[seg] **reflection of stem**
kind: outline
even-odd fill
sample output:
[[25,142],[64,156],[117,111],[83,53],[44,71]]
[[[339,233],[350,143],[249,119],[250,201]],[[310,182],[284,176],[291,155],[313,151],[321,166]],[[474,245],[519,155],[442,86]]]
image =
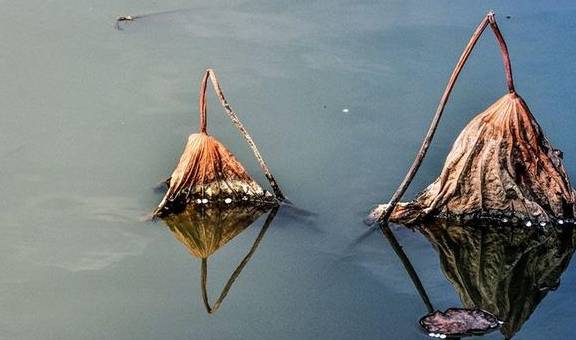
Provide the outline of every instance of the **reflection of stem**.
[[247,142],[271,186],[277,199],[284,200],[285,198],[269,168],[260,153],[253,140],[239,119],[236,113],[232,109],[225,98],[220,85],[213,69],[207,69],[201,83],[199,104],[200,106],[200,130],[202,133],[206,133],[207,120],[206,119],[206,91],[209,78],[217,95],[217,96],[229,117],[233,123],[240,132]]
[[257,237],[249,251],[236,268],[228,280],[216,302],[211,306],[209,302],[207,290],[207,258],[202,258],[201,265],[201,285],[203,302],[208,313],[211,314],[215,313],[219,308],[233,284],[253,255],[260,243],[276,215],[278,207],[274,206],[268,215]]
[[402,262],[413,283],[419,294],[429,313],[433,313],[434,308],[417,273],[414,268],[405,252],[404,252],[402,247],[397,240],[388,225],[383,225],[381,229],[384,235],[387,239],[391,245],[393,249]]
[[390,200],[385,209],[378,219],[378,223],[386,223],[396,206],[411,183],[423,160],[431,143],[448,100],[456,82],[475,45],[487,26],[490,25],[497,39],[502,56],[506,74],[508,90],[510,94],[515,92],[512,75],[511,65],[507,47],[503,37],[495,21],[495,16],[493,12],[489,12],[484,18],[476,29],[460,57],[450,77],[428,131],[421,145],[416,157],[402,182]]

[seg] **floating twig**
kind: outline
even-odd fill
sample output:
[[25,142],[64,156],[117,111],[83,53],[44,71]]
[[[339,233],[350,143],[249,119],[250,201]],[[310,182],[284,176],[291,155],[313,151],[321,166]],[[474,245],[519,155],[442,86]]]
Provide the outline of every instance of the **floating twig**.
[[121,23],[124,22],[131,22],[138,18],[140,18],[143,16],[133,16],[127,15],[129,16],[120,16],[116,18],[114,26],[117,30],[122,30]]

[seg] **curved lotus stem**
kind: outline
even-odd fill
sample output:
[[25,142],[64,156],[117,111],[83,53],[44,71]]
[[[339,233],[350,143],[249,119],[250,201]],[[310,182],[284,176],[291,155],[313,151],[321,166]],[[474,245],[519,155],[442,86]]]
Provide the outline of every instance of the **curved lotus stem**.
[[229,117],[239,131],[247,142],[270,184],[277,199],[283,201],[285,198],[269,168],[265,162],[252,138],[240,121],[236,113],[232,109],[225,98],[220,85],[213,69],[207,69],[201,82],[199,106],[200,112],[200,130],[202,133],[206,133],[207,122],[206,113],[207,109],[206,94],[208,79],[210,79],[217,96]]
[[423,160],[427,152],[433,138],[446,105],[454,86],[475,45],[487,26],[490,25],[497,39],[505,68],[508,89],[509,93],[514,93],[515,91],[509,54],[505,41],[497,25],[494,12],[490,11],[483,19],[476,29],[460,57],[450,77],[428,131],[415,158],[404,179],[390,200],[385,209],[378,219],[379,225],[386,224],[395,207],[411,183]]
[[275,205],[268,215],[257,237],[249,251],[236,268],[226,283],[220,295],[217,299],[215,303],[211,306],[209,302],[207,290],[207,258],[202,258],[201,263],[201,285],[203,302],[208,313],[213,314],[218,310],[233,284],[253,255],[275,217],[279,207]]

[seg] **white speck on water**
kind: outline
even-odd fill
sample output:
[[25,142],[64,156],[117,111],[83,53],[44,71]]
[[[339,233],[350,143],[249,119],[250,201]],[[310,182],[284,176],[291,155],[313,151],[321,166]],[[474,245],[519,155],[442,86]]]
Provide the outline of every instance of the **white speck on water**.
[[349,113],[349,109],[347,108],[345,108],[341,110],[343,111],[341,112],[345,113]]
[[502,221],[502,222],[507,223],[508,221],[508,219],[507,218],[503,218]]
[[231,198],[227,198],[223,201],[227,204],[229,204],[233,201],[232,200]]
[[532,226],[532,222],[530,221],[528,221],[524,224],[528,227]]
[[208,202],[208,200],[209,199],[206,198],[202,199],[202,203],[205,204],[209,203]]
[[564,221],[562,220],[558,220],[558,224],[563,225],[564,223]]

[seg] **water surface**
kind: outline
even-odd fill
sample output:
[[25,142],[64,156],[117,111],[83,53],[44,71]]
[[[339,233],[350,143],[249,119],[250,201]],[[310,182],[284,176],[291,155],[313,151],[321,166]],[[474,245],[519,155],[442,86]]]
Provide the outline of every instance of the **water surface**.
[[[0,22],[0,211],[0,339],[425,339],[416,322],[427,310],[391,247],[377,231],[366,236],[362,219],[374,204],[388,199],[404,175],[418,147],[455,61],[481,17],[491,8],[498,12],[501,28],[509,46],[518,89],[554,145],[564,151],[566,167],[572,178],[576,177],[576,145],[572,142],[576,123],[573,89],[576,28],[576,5],[571,1],[528,2],[472,1],[460,4],[447,1],[239,1],[106,1],[1,1]],[[162,197],[151,188],[171,172],[189,134],[197,129],[197,96],[200,77],[206,67],[215,67],[228,99],[250,131],[288,197],[299,206],[317,214],[303,219],[280,210],[251,260],[237,280],[217,314],[206,314],[200,294],[200,264],[162,223],[141,222]],[[452,142],[465,123],[506,92],[498,48],[489,34],[481,40],[454,93],[428,157],[406,197],[411,197],[437,176]],[[517,334],[519,339],[567,339],[573,335],[576,275],[570,263],[557,290],[547,295]],[[422,234],[399,228],[395,233],[415,267],[437,309],[463,305],[456,291],[442,272],[437,252]],[[210,262],[210,293],[213,299],[258,235],[262,218],[216,252]],[[209,109],[209,131],[231,149],[260,183],[266,183],[247,147],[212,96]],[[113,20],[118,15],[172,12],[146,17],[114,31]],[[497,331],[486,338],[502,338]]]

